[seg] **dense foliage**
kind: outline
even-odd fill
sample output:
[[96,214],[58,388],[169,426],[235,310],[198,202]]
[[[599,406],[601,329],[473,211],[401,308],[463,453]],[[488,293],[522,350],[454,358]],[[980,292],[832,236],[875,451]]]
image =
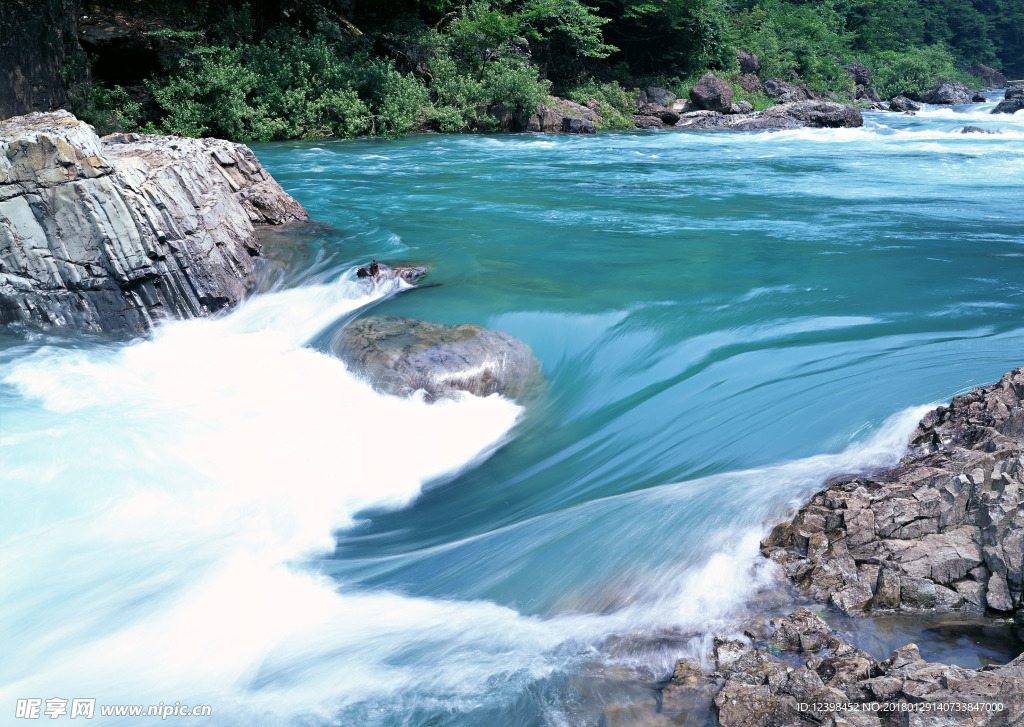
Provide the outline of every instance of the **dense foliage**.
[[[875,87],[884,96],[921,94],[941,79],[972,80],[961,73],[964,66],[982,62],[1017,78],[1024,74],[1024,3],[1020,0],[373,0],[104,0],[91,11],[159,17],[166,27],[149,33],[161,42],[161,68],[128,90],[97,79],[74,90],[75,110],[97,126],[245,140],[400,135],[421,127],[448,132],[492,128],[491,106],[527,111],[553,93],[581,103],[597,100],[607,128],[629,128],[635,108],[634,86],[661,85],[683,96],[706,69],[735,82],[739,78],[738,47],[761,58],[760,77],[804,82],[818,92],[842,97],[853,89],[846,65],[861,61],[873,69]],[[762,108],[773,101],[757,92],[746,93],[737,85],[737,97]]]

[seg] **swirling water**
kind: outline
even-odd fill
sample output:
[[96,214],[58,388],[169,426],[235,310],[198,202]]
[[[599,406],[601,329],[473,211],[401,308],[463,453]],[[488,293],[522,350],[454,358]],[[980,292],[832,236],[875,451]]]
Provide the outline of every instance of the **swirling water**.
[[[0,454],[3,466],[0,714],[24,697],[95,697],[102,703],[212,704],[211,725],[373,725],[594,724],[604,702],[639,697],[597,677],[640,656],[622,644],[688,639],[724,627],[771,575],[756,554],[763,525],[836,474],[895,462],[923,409],[1024,362],[1024,115],[991,117],[991,103],[905,115],[867,114],[865,128],[754,133],[622,133],[584,137],[519,135],[263,145],[255,149],[266,166],[323,224],[268,233],[264,289],[226,317],[164,324],[147,340],[120,342],[93,336],[11,331],[0,340]],[[321,350],[333,331],[367,311],[500,328],[526,340],[543,364],[546,388],[528,402],[473,398],[434,404],[379,395]],[[368,289],[355,281],[354,268],[371,257],[431,265],[433,287]],[[960,134],[968,122],[1000,133]]]

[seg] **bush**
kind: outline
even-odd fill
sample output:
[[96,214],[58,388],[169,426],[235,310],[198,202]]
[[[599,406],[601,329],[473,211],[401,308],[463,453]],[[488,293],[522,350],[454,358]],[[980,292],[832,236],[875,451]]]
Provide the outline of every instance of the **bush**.
[[916,97],[935,87],[940,80],[959,81],[968,85],[978,83],[976,78],[956,70],[954,57],[943,45],[938,44],[922,48],[913,48],[905,52],[886,51],[865,60],[872,67],[874,86],[885,99],[900,95]]
[[633,117],[636,111],[636,93],[626,90],[615,81],[605,84],[600,83],[590,80],[563,92],[566,98],[576,103],[586,105],[592,98],[600,103],[600,114],[603,120],[597,128],[606,129],[629,129],[634,127],[634,121]]

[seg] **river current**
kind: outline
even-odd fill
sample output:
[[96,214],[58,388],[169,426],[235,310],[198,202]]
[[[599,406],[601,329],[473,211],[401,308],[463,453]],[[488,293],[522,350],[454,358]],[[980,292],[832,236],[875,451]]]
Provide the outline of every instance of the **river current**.
[[[96,698],[100,704],[211,704],[203,725],[595,725],[606,702],[642,699],[645,686],[613,675],[642,664],[656,682],[677,655],[731,624],[738,613],[769,608],[758,591],[772,576],[756,550],[765,522],[801,502],[830,476],[895,463],[925,409],[1024,363],[1024,116],[991,116],[992,103],[902,115],[867,112],[864,128],[763,133],[647,132],[574,135],[415,136],[401,140],[273,144],[254,147],[263,164],[317,221],[302,228],[267,231],[260,291],[227,316],[161,325],[149,339],[124,342],[91,335],[14,330],[0,334],[0,570],[0,725],[20,698]],[[435,403],[379,395],[324,351],[326,340],[355,317],[370,312],[500,328],[527,342],[543,365],[544,389],[528,402],[472,397]],[[370,259],[428,264],[430,288],[365,287],[354,273]],[[999,133],[959,133],[967,123]]]

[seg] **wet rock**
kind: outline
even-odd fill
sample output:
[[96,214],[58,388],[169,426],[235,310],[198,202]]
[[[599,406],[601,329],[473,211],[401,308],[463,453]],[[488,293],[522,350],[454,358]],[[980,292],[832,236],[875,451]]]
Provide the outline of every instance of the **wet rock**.
[[922,96],[922,101],[929,104],[943,105],[966,104],[971,102],[974,91],[968,88],[959,82],[942,82],[936,88],[929,91]]
[[842,479],[816,494],[791,522],[778,525],[762,543],[762,553],[779,562],[800,589],[847,612],[874,609],[980,613],[986,610],[1003,615],[1020,610],[1024,574],[1024,368],[1008,372],[998,383],[975,389],[926,415],[910,440],[910,453],[898,467],[863,478]]
[[734,93],[730,84],[726,81],[717,77],[708,71],[698,81],[690,91],[690,99],[698,107],[702,109],[724,113],[730,113]]
[[357,268],[357,278],[377,283],[398,279],[414,284],[424,277],[427,271],[424,266],[400,265],[392,267],[378,264],[375,257],[369,266]]
[[1024,80],[1014,80],[1012,81],[1007,81],[1004,96],[1006,100],[1024,97]]
[[1024,96],[1018,96],[998,103],[991,113],[995,114],[999,113],[1012,114],[1024,109]]
[[761,63],[759,58],[756,54],[748,53],[742,49],[738,49],[737,54],[740,71],[743,75],[756,75],[760,73],[761,69]]
[[308,219],[304,209],[269,176],[248,147],[221,140],[121,134],[99,139],[93,129],[65,111],[16,117],[0,123],[0,321],[133,334],[145,333],[158,318],[188,318],[206,315],[233,305],[245,295],[247,280],[260,249],[256,226]]
[[963,126],[960,132],[965,134],[970,133],[978,133],[993,134],[998,132],[992,130],[984,129],[973,125]]
[[745,131],[791,129],[807,127],[818,128],[856,127],[864,125],[861,111],[852,105],[821,101],[806,101],[797,103],[779,105],[762,111],[747,113],[738,113],[725,115],[708,111],[682,114],[680,121],[675,124],[677,128],[711,129],[718,128]]
[[985,88],[991,88],[996,89],[1001,88],[1005,88],[1007,81],[1006,77],[1001,73],[989,67],[982,64],[975,64],[964,69],[967,73],[978,78]]
[[895,112],[900,112],[917,111],[921,109],[920,105],[905,96],[900,95],[891,99],[889,103],[889,110]]
[[979,92],[973,95],[971,99],[971,103],[983,103],[987,102],[987,98]]
[[523,397],[536,381],[539,366],[528,346],[505,332],[469,325],[452,326],[418,320],[386,316],[373,316],[358,320],[343,329],[339,339],[334,345],[334,352],[358,374],[369,380],[378,390],[395,395],[407,395],[422,389],[429,400],[456,396],[458,392],[467,392],[481,397],[497,393],[510,398]]

